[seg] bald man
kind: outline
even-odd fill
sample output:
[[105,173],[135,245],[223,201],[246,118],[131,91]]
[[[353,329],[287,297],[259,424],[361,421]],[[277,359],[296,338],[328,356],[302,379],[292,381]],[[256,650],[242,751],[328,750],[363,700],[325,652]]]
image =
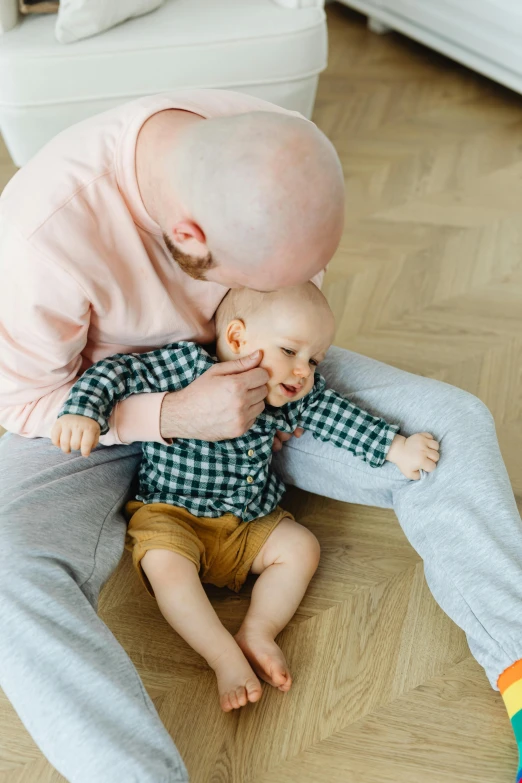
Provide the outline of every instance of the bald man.
[[[121,558],[126,526],[121,511],[139,460],[141,442],[183,437],[215,441],[244,434],[264,406],[267,377],[256,356],[217,365],[180,392],[136,394],[117,405],[101,444],[87,460],[55,449],[48,438],[56,416],[77,376],[95,361],[118,352],[145,352],[181,339],[209,343],[214,339],[213,313],[229,288],[242,285],[266,292],[319,277],[340,241],[343,219],[343,176],[334,148],[311,122],[263,101],[226,91],[184,91],[146,98],[92,118],[59,135],[11,180],[0,201],[0,421],[10,432],[0,440],[0,545],[4,556],[0,573],[0,683],[39,746],[58,770],[72,783],[170,783],[187,780],[187,771],[128,657],[96,614],[99,591]],[[320,367],[330,385],[362,407],[400,425],[402,432],[430,431],[441,444],[442,459],[434,473],[409,482],[391,462],[376,470],[306,433],[292,440],[274,457],[275,468],[287,483],[347,501],[394,508],[411,543],[423,557],[429,586],[440,605],[466,632],[472,650],[495,688],[501,672],[522,657],[522,540],[519,517],[487,409],[472,395],[431,380],[417,377],[333,347]]]

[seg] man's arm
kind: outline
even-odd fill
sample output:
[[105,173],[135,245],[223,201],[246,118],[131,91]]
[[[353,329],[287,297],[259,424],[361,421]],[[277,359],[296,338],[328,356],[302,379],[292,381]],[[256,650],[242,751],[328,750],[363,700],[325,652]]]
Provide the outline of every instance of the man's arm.
[[[0,391],[0,424],[10,431],[28,437],[49,437],[57,416],[80,372],[83,350],[87,342],[91,304],[86,293],[69,272],[38,251],[11,226],[0,220]],[[268,373],[258,366],[261,360],[259,356],[221,364],[211,369],[212,376],[198,378],[191,387],[175,393],[157,392],[133,394],[117,404],[111,415],[109,431],[100,439],[104,445],[139,441],[157,441],[177,437],[219,440],[243,434],[263,409]]]
[[[0,424],[9,431],[28,437],[49,437],[58,413],[79,375],[90,322],[91,303],[86,293],[69,272],[37,250],[3,217],[0,221],[0,375]],[[111,419],[109,432],[100,440],[104,445],[141,440],[162,440],[160,433],[160,413],[165,393],[134,395],[116,406]]]
[[196,374],[200,374],[212,366],[213,362],[204,351],[193,343],[181,342],[160,349],[142,354],[120,354],[100,361],[91,366],[73,386],[66,401],[59,414],[59,418],[69,414],[83,416],[95,420],[100,426],[102,436],[108,432],[110,416],[116,404],[132,395],[139,395],[151,392],[175,392],[186,387],[193,381]]
[[84,293],[70,275],[41,256],[12,228],[1,224],[0,229],[0,363],[0,423],[9,430],[30,437],[48,435],[57,412],[73,383],[81,365],[81,353],[85,345],[90,317],[90,306]]

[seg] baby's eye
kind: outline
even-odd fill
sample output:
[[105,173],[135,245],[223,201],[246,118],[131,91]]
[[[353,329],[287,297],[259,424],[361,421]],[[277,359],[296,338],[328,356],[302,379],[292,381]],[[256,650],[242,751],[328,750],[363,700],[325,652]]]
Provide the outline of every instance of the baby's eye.
[[296,352],[294,350],[285,348],[282,348],[283,353],[288,356],[295,356],[296,354]]
[[310,359],[309,363],[313,366],[316,367],[318,366],[318,361],[314,359]]

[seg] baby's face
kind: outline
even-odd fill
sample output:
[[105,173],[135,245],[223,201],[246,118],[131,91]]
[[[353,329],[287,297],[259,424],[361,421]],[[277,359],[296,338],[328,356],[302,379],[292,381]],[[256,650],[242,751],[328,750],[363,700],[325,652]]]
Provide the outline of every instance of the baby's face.
[[244,325],[243,334],[239,347],[235,354],[237,359],[246,356],[260,349],[263,354],[261,365],[269,374],[267,404],[279,407],[287,403],[301,399],[312,389],[314,382],[314,371],[325,355],[332,342],[335,328],[333,316],[329,313],[306,302],[302,307],[270,307],[265,313],[258,313]]

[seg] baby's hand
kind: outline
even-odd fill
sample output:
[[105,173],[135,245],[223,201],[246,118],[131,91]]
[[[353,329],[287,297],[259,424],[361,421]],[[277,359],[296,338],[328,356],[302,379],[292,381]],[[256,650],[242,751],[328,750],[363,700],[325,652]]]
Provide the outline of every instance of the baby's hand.
[[409,479],[416,480],[420,479],[420,469],[430,473],[435,470],[439,457],[439,444],[430,433],[418,433],[407,438],[401,435],[396,435],[389,450],[386,459],[397,465],[403,474]]
[[56,420],[51,433],[51,439],[53,444],[61,449],[65,453],[70,453],[71,450],[81,450],[82,456],[88,457],[94,447],[98,444],[100,433],[100,425],[92,419],[81,415],[66,414]]

